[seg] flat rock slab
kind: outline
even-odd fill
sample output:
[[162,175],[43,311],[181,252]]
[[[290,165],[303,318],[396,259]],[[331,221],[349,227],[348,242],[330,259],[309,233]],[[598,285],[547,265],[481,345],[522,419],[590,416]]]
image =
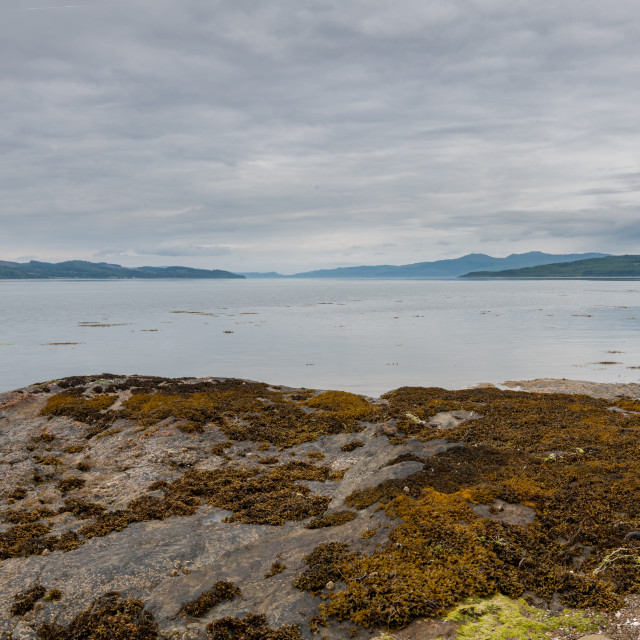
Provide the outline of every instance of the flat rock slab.
[[556,379],[541,378],[532,380],[516,381],[507,381],[502,384],[509,389],[539,393],[556,393],[583,394],[611,400],[619,397],[640,398],[640,384],[632,383],[623,384],[619,383],[600,383],[576,380]]

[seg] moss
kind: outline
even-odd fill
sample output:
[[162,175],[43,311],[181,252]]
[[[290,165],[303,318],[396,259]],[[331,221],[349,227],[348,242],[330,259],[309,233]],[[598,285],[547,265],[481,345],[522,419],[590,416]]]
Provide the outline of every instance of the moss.
[[264,575],[265,578],[269,578],[279,574],[283,572],[286,568],[286,564],[279,560],[277,560],[272,563],[269,573]]
[[273,629],[268,626],[265,615],[249,614],[242,618],[225,617],[211,623],[206,627],[209,640],[303,640],[297,625],[283,625],[277,629]]
[[566,629],[572,632],[584,633],[597,630],[602,618],[598,616],[589,616],[581,611],[565,610],[553,616],[543,611],[529,607],[523,599],[514,600],[501,595],[486,599],[474,599],[464,602],[446,616],[447,620],[461,624],[456,636],[461,640],[544,640],[559,629]]
[[89,608],[75,617],[67,626],[56,624],[46,624],[39,628],[38,633],[41,640],[68,640],[72,639],[93,640],[147,640],[156,640],[158,636],[157,626],[151,613],[145,610],[142,602],[136,599],[123,599],[118,592],[110,592],[93,601]]
[[349,551],[349,545],[343,543],[331,542],[318,545],[305,559],[306,568],[294,582],[294,586],[300,589],[314,592],[323,589],[329,581],[336,581],[342,578],[344,564],[355,559],[356,555]]
[[356,513],[349,510],[341,510],[319,516],[311,520],[306,526],[307,529],[315,529],[328,527],[339,526],[355,519],[356,517]]
[[183,603],[180,609],[180,613],[194,617],[200,617],[207,613],[209,610],[222,601],[231,600],[241,595],[240,589],[231,582],[225,581],[217,581],[213,587],[199,595],[198,597],[191,601]]
[[363,442],[359,440],[354,440],[342,445],[341,450],[344,452],[349,452],[353,451],[357,448],[364,446],[364,442]]
[[37,584],[25,590],[14,595],[14,601],[10,609],[10,614],[13,616],[21,616],[31,610],[37,601],[43,598],[46,593],[46,589],[41,585]]
[[73,490],[81,488],[85,485],[86,481],[82,478],[78,477],[70,477],[62,480],[57,484],[58,489],[63,493],[66,493]]

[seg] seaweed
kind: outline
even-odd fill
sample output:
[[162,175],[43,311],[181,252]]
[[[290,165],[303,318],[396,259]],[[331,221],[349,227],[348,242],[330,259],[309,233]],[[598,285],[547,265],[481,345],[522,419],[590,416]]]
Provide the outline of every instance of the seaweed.
[[48,602],[52,602],[59,601],[62,597],[64,593],[60,590],[55,588],[49,590],[47,594],[43,599]]
[[225,617],[208,624],[206,628],[209,640],[303,640],[297,625],[283,625],[277,629],[272,629],[267,625],[266,616],[259,614],[248,614],[243,618],[237,618]]
[[70,491],[80,488],[84,486],[86,482],[83,478],[77,477],[70,477],[62,480],[57,484],[58,489],[63,493],[67,493]]
[[363,442],[359,440],[353,440],[341,446],[341,450],[344,452],[349,452],[353,451],[357,448],[364,446],[364,442]]
[[69,512],[73,514],[76,518],[81,519],[98,516],[106,511],[106,507],[102,505],[75,498],[66,498],[63,505],[59,510],[59,513]]
[[55,435],[51,433],[45,431],[39,435],[32,438],[32,442],[37,443],[42,442],[47,443],[51,443],[54,439],[55,441]]
[[41,552],[46,546],[38,539],[50,531],[51,527],[40,522],[34,522],[26,524],[18,524],[1,533],[0,534],[0,560],[16,557],[24,557]]
[[355,519],[356,517],[356,513],[350,510],[342,510],[324,514],[312,519],[306,526],[307,529],[315,529],[328,527],[339,526]]
[[44,597],[46,593],[46,589],[41,584],[36,584],[29,588],[14,595],[14,602],[10,608],[10,614],[13,616],[22,616],[33,608],[36,602]]
[[7,522],[17,524],[25,524],[37,522],[37,521],[54,515],[54,511],[46,507],[39,507],[29,511],[9,511],[4,514],[4,520]]
[[180,613],[189,616],[196,617],[200,617],[207,613],[209,610],[222,601],[231,600],[241,595],[241,590],[231,582],[227,581],[217,581],[213,587],[203,592],[194,600],[183,603],[180,608]]
[[27,495],[27,489],[23,487],[17,487],[8,496],[10,500],[16,501],[24,499]]
[[264,575],[264,579],[272,577],[281,573],[286,569],[286,564],[279,560],[275,560],[272,564],[269,572]]
[[333,582],[342,578],[344,566],[350,562],[355,560],[357,556],[349,551],[349,545],[345,543],[331,542],[318,545],[304,560],[308,568],[303,571],[294,582],[294,586],[299,589],[315,592],[324,588],[329,582]]
[[104,413],[116,400],[116,396],[103,394],[100,394],[90,398],[76,395],[67,390],[67,391],[57,394],[49,398],[46,405],[41,411],[41,415],[46,416],[66,416],[83,423],[93,424],[111,419],[109,415]]
[[38,629],[38,635],[43,640],[155,640],[159,637],[157,625],[152,614],[145,610],[143,603],[136,599],[123,599],[118,592],[109,592],[94,600],[88,609],[78,615],[66,626],[54,623],[45,624]]

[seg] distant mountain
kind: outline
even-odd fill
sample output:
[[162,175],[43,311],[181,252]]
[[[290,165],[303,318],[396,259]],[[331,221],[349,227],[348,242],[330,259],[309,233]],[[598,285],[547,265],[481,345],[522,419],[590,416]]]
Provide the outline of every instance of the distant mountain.
[[180,266],[127,268],[116,264],[100,263],[93,263],[85,261],[76,260],[57,263],[52,263],[33,261],[23,263],[0,261],[0,279],[42,279],[63,278],[86,279],[141,279],[176,278],[215,279],[227,278],[240,279],[245,277],[227,271],[196,269]]
[[505,278],[560,279],[619,278],[640,279],[640,255],[623,255],[621,256],[610,256],[593,259],[585,259],[571,262],[555,263],[526,268],[497,271],[477,271],[465,274],[461,278]]
[[238,274],[247,278],[252,279],[279,278],[286,278],[291,276],[282,275],[274,271],[269,272],[241,272]]
[[459,258],[417,263],[399,266],[387,265],[349,267],[319,270],[300,273],[288,277],[299,278],[336,278],[413,279],[453,279],[474,270],[496,271],[507,269],[514,269],[552,263],[569,262],[590,258],[598,258],[608,255],[599,253],[569,254],[561,254],[557,255],[538,252],[531,252],[522,254],[512,254],[505,258],[496,258],[483,254],[469,254]]

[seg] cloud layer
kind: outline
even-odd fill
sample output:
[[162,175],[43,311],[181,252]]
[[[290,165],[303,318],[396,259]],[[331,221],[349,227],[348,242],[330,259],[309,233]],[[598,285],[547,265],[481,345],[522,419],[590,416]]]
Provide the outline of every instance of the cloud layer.
[[0,259],[34,254],[43,259],[98,258],[128,264],[181,264],[243,271],[276,269],[285,272],[340,265],[418,262],[480,251],[497,255],[530,250],[636,252],[640,235],[640,178],[638,108],[640,101],[640,5],[632,0],[605,3],[588,0],[525,2],[518,0],[366,0],[338,1],[86,0],[9,0],[0,11],[0,58],[1,122]]

